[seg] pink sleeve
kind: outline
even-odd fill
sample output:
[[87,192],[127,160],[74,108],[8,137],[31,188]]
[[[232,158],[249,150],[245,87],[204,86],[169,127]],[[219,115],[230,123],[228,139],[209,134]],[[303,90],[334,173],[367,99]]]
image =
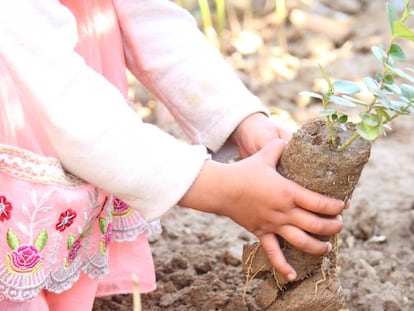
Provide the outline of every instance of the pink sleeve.
[[121,198],[132,206],[138,208],[148,220],[154,219],[176,204],[191,185],[208,156],[203,146],[191,146],[180,142],[152,125],[143,123],[136,114],[124,104],[124,99],[121,93],[105,79],[87,66],[82,59],[74,52],[77,36],[75,20],[67,9],[54,0],[35,1],[31,0],[0,1],[0,56],[12,74],[24,104],[38,124],[44,130],[49,141],[65,168],[74,174]]
[[219,150],[240,122],[249,115],[259,111],[268,113],[259,99],[247,90],[233,70],[216,49],[211,46],[204,36],[198,29],[194,20],[190,14],[170,1],[164,0],[113,0],[118,15],[126,47],[127,62],[131,71],[168,109],[194,143],[206,145],[210,150],[215,152]]

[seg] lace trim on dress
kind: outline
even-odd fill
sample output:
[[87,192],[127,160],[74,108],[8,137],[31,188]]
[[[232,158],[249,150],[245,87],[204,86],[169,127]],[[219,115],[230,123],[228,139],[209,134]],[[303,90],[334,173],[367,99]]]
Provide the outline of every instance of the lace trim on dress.
[[36,296],[44,289],[56,293],[60,293],[70,288],[79,278],[81,271],[91,278],[100,279],[108,273],[109,245],[114,242],[132,241],[142,234],[149,236],[159,234],[161,230],[160,221],[146,222],[139,212],[122,201],[103,191],[66,172],[56,158],[42,156],[16,147],[0,144],[0,241],[0,294],[9,300],[20,301],[28,300]]
[[58,159],[51,157],[42,156],[26,150],[13,146],[0,144],[0,171],[12,176],[32,182],[46,184],[56,184],[68,187],[75,187],[85,183],[83,180],[71,174],[64,169]]
[[[112,228],[111,220],[112,204],[106,204],[107,200],[106,194],[95,188],[90,192],[85,193],[89,198],[89,203],[85,204],[83,212],[77,211],[84,217],[77,217],[78,222],[72,232],[61,231],[47,224],[56,222],[50,218],[51,210],[58,208],[50,199],[54,189],[39,195],[34,189],[29,197],[33,200],[20,208],[23,213],[12,222],[1,223],[0,230],[5,236],[8,245],[0,250],[0,292],[7,300],[22,301],[30,299],[37,295],[44,289],[57,293],[69,289],[79,278],[81,270],[91,278],[100,278],[108,273],[108,247],[111,240]],[[24,217],[28,218],[27,222],[22,222]],[[82,193],[86,188],[79,189]],[[12,215],[12,219],[17,215]]]

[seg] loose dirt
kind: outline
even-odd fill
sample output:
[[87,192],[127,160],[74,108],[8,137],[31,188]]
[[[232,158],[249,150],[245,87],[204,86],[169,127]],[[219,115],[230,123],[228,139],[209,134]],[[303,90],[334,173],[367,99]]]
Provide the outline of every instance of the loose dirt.
[[[315,116],[320,106],[297,96],[300,91],[309,90],[317,86],[321,76],[317,68],[318,62],[323,62],[333,79],[350,79],[359,80],[376,71],[378,67],[369,50],[371,45],[386,41],[388,34],[383,1],[345,1],[287,1],[290,14],[288,24],[284,31],[275,27],[270,10],[262,5],[265,1],[257,1],[255,16],[247,23],[262,42],[252,54],[241,54],[230,44],[224,45],[224,52],[247,86],[262,99],[279,118],[299,124]],[[351,208],[344,213],[344,228],[339,237],[339,278],[345,293],[346,309],[351,310],[377,311],[414,310],[414,152],[413,117],[403,117],[394,122],[388,136],[378,139],[372,146],[371,155],[352,197]],[[158,289],[152,293],[142,296],[143,310],[150,311],[173,310],[207,310],[259,310],[253,298],[259,282],[253,278],[246,288],[246,280],[242,271],[241,255],[244,244],[256,241],[255,237],[228,219],[176,207],[162,218],[163,234],[151,241],[157,273]],[[112,310],[117,311],[132,310],[132,299],[130,295],[117,295],[96,300],[94,311]],[[148,118],[170,132],[179,134],[174,123],[157,110],[152,114]],[[289,54],[283,53],[274,47],[285,36]],[[300,23],[299,16],[305,12],[305,16],[318,23]],[[409,44],[406,53],[413,65],[413,46]],[[138,96],[138,100],[152,102],[145,96]],[[398,4],[405,1],[393,1]]]

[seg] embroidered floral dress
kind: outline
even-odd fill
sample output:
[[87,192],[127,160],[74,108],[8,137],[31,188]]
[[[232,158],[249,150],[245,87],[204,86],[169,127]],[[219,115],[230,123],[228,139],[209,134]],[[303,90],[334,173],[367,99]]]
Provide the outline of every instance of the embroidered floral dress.
[[[32,112],[28,103],[21,100],[18,86],[14,83],[13,74],[2,60],[0,54],[0,289],[1,297],[13,301],[26,301],[41,294],[44,289],[57,294],[67,290],[80,278],[82,272],[92,279],[100,279],[96,295],[101,295],[130,291],[132,274],[138,277],[143,292],[155,289],[155,279],[152,259],[146,235],[159,231],[159,222],[147,223],[136,209],[131,208],[121,200],[76,177],[65,171]],[[104,31],[95,16],[105,17],[109,20],[116,20],[111,2],[106,0],[92,1],[69,1],[60,1],[69,8],[77,20],[79,39],[77,51],[93,69],[102,74],[126,95],[127,87],[119,30],[117,25],[105,25]],[[112,245],[118,242],[126,242],[118,245],[112,249]],[[110,261],[118,256],[118,260]]]
[[[228,139],[243,119],[256,112],[269,113],[261,101],[244,86],[235,72],[199,31],[195,20],[188,12],[168,0],[20,0],[0,2],[0,310],[31,311],[90,310],[94,295],[131,292],[133,273],[138,277],[140,290],[144,292],[155,289],[154,270],[147,236],[159,223],[147,223],[141,216],[150,221],[158,218],[174,206],[192,185],[207,159],[228,159],[234,156],[237,150]],[[125,76],[125,62],[130,71],[171,113],[193,144],[184,143],[153,125],[144,123],[127,105],[127,82]]]

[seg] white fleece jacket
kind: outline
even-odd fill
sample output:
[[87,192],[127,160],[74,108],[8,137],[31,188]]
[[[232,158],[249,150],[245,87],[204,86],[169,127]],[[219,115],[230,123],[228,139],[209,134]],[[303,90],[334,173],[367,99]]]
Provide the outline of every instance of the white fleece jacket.
[[125,44],[125,52],[129,69],[170,111],[195,145],[186,144],[165,133],[153,125],[144,123],[128,106],[120,103],[125,101],[121,93],[109,82],[86,65],[82,58],[73,51],[77,41],[76,22],[68,9],[55,0],[15,0],[11,1],[0,1],[0,56],[12,73],[27,108],[35,113],[57,155],[67,170],[80,177],[119,197],[132,206],[140,210],[147,220],[154,220],[177,203],[194,181],[208,155],[205,147],[216,153],[222,148],[231,133],[244,118],[255,112],[266,111],[259,99],[247,90],[230,67],[199,31],[191,15],[168,0],[113,0]]

